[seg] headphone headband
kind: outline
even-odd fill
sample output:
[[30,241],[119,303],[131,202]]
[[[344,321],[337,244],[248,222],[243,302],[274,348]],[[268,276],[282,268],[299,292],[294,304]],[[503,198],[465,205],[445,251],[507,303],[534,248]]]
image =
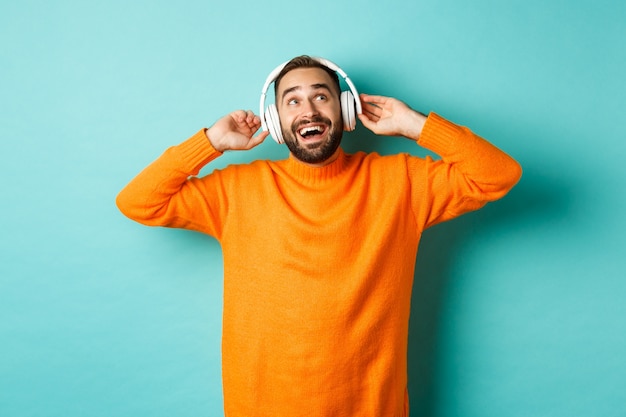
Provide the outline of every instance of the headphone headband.
[[[351,91],[354,98],[355,109],[357,114],[362,114],[362,109],[359,94],[353,83],[344,71],[336,64],[326,59],[319,57],[311,57],[316,61],[339,74],[345,81]],[[265,82],[261,94],[259,108],[259,113],[262,125],[262,130],[267,132],[268,128],[265,113],[265,101],[269,87],[276,79],[285,66],[290,62],[287,61],[277,67],[270,73]]]

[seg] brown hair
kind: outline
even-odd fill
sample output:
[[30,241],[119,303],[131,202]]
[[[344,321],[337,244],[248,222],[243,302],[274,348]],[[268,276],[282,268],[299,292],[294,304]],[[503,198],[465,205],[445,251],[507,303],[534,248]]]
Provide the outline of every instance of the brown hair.
[[320,68],[327,72],[333,81],[337,89],[337,94],[340,96],[341,90],[337,73],[324,65],[317,60],[307,55],[302,55],[292,59],[285,65],[276,78],[274,82],[274,88],[275,94],[277,93],[279,84],[283,77],[289,72],[295,69],[302,68]]

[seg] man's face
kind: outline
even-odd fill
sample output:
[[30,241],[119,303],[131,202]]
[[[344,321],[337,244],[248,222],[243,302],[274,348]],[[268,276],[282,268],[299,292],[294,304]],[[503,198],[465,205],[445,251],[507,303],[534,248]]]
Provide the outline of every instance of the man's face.
[[339,94],[335,85],[329,74],[318,68],[299,68],[286,73],[279,84],[276,97],[277,107],[281,123],[281,127],[284,140],[290,151],[297,159],[312,165],[323,166],[335,159],[337,150],[341,141],[343,130],[343,124]]

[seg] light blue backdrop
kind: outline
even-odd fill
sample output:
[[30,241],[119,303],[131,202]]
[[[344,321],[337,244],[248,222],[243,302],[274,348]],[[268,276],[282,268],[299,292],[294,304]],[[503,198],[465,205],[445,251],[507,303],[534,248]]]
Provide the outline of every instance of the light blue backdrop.
[[[282,0],[218,2],[200,1],[22,1],[3,1],[0,10],[1,259],[0,266],[0,417],[221,416],[220,370],[221,252],[213,239],[190,232],[147,228],[130,222],[117,211],[113,199],[126,182],[168,146],[180,142],[225,113],[238,108],[257,108],[260,90],[267,73],[279,63],[301,53],[325,56],[341,65],[363,92],[396,96],[423,111],[433,110],[479,133],[518,159],[525,169],[522,181],[503,201],[427,232],[421,245],[413,301],[409,363],[412,415],[429,417],[626,416],[626,220],[626,123],[626,5],[622,1],[420,0],[286,2]],[[421,153],[404,139],[375,139],[361,128],[346,138],[346,148]],[[261,158],[282,158],[286,151],[269,140],[252,152],[226,154],[215,166]]]

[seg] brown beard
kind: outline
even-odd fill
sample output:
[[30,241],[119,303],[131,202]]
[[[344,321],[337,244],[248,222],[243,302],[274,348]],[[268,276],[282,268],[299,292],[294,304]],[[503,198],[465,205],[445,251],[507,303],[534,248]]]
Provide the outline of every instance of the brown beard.
[[[303,120],[292,123],[290,129],[282,129],[284,141],[288,148],[295,158],[303,162],[313,164],[321,163],[329,158],[335,153],[341,142],[343,132],[342,119],[340,118],[338,123],[334,123],[329,119],[322,117],[315,117],[309,120]],[[326,141],[322,142],[311,148],[301,144],[297,139],[297,132],[300,126],[310,123],[324,123],[328,128],[328,137]]]

